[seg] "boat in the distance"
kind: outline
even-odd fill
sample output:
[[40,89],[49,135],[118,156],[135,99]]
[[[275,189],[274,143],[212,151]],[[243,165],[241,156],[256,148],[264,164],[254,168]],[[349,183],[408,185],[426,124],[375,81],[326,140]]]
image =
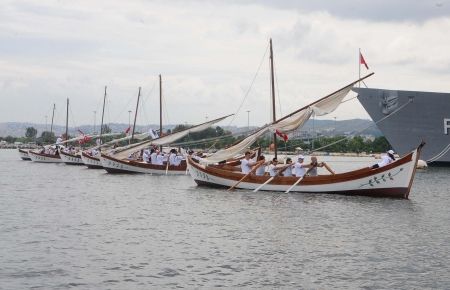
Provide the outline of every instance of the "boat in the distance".
[[151,140],[149,140],[116,149],[115,152],[110,154],[102,153],[100,157],[100,160],[104,169],[109,173],[140,173],[162,175],[181,175],[186,174],[187,165],[185,160],[182,160],[179,165],[171,165],[167,160],[162,164],[151,164],[139,159],[135,160],[128,157],[134,153],[141,151],[152,146],[161,146],[169,145],[189,134],[189,133],[200,132],[232,115],[228,115],[189,128],[184,130]]
[[410,151],[413,144],[417,144],[423,139],[427,144],[422,153],[422,159],[433,165],[437,165],[450,166],[450,93],[440,93],[417,91],[391,90],[372,88],[354,88],[353,90],[358,94],[357,98],[397,153],[401,155],[406,154]]
[[56,148],[51,148],[50,152],[47,151],[47,149],[38,151],[34,150],[29,150],[29,155],[30,159],[34,162],[45,163],[59,163],[63,162],[60,157],[59,153]]
[[63,162],[68,165],[84,165],[83,161],[81,157],[81,151],[77,152],[71,152],[69,148],[60,148],[59,150],[59,154],[62,161]]

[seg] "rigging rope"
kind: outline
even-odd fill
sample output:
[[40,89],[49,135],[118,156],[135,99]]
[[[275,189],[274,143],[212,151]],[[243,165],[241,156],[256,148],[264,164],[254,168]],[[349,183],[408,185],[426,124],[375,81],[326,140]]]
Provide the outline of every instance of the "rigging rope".
[[280,116],[283,116],[282,112],[281,101],[281,97],[279,91],[279,86],[278,82],[277,73],[275,67],[275,63],[274,66],[274,71],[276,86],[277,93],[278,99],[278,103],[280,104],[278,104]]
[[233,118],[230,121],[228,125],[229,127],[235,119],[237,115],[241,109],[251,90],[257,77],[262,66],[266,57],[269,47],[269,45],[267,45],[266,49],[255,74],[253,78],[249,87],[244,95],[244,97],[235,113],[234,114]]
[[450,144],[448,144],[442,151],[428,160],[426,161],[429,163],[433,162],[439,159],[443,156],[449,151],[450,151]]
[[[249,87],[244,95],[244,97],[235,113],[230,121],[227,126],[230,126],[234,121],[241,109],[251,90],[258,75],[263,64],[270,46],[270,44],[268,44],[264,53],[261,59],[260,63],[254,76],[251,82]],[[208,148],[206,149],[208,150],[214,147],[217,142],[215,142]]]

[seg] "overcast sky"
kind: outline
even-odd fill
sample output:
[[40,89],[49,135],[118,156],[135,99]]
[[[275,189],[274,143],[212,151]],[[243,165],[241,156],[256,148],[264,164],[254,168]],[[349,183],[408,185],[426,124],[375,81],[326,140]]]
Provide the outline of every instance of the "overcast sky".
[[[52,103],[56,103],[57,111],[55,123],[64,124],[66,97],[70,98],[71,126],[94,123],[94,110],[99,124],[104,85],[108,86],[108,104],[105,118],[106,122],[128,122],[129,110],[134,111],[138,88],[142,87],[143,100],[138,116],[138,124],[159,123],[158,74],[162,74],[165,104],[164,123],[197,123],[237,111],[242,101],[243,105],[231,125],[247,126],[247,110],[250,110],[250,125],[262,125],[270,120],[269,62],[266,53],[269,37],[273,37],[277,86],[277,115],[284,115],[357,79],[358,75],[358,51],[360,47],[371,70],[376,74],[367,81],[369,87],[450,92],[450,0],[430,1],[426,0],[400,1],[377,0],[307,1],[288,0],[234,1],[65,1],[37,1],[3,0],[0,9],[0,122],[12,121],[45,123],[45,115],[50,123]],[[370,118],[355,99],[347,103],[325,119]],[[261,69],[249,94],[244,97],[263,58]],[[223,125],[231,124],[229,119]]]

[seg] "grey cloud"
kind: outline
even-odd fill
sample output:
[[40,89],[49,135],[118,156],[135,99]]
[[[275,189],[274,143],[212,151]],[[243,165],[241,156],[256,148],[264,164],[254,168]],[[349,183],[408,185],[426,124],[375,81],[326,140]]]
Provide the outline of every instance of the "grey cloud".
[[327,12],[337,17],[375,21],[423,21],[438,17],[446,17],[450,16],[450,0],[437,0],[433,1],[427,0],[399,0],[395,1],[389,0],[368,0],[364,1],[352,0],[342,0],[338,1],[320,0],[310,1],[288,0],[279,1],[277,0],[241,0],[233,2],[236,4],[247,4],[262,5],[272,7],[279,9],[295,9],[301,12],[318,12],[322,11]]

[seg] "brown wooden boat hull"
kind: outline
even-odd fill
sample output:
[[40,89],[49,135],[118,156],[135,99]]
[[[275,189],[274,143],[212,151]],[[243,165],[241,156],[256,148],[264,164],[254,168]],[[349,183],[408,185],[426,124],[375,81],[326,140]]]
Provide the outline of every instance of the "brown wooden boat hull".
[[[333,175],[305,176],[296,186],[292,187],[299,179],[296,177],[287,177],[279,176],[274,178],[267,184],[263,186],[260,190],[274,191],[292,191],[310,193],[321,193],[355,195],[364,195],[378,197],[385,197],[408,198],[412,183],[415,174],[417,161],[420,155],[421,145],[414,151],[402,158],[384,167],[376,169],[364,168],[357,170]],[[188,166],[190,173],[196,183],[203,186],[226,187],[228,188],[238,183],[244,176],[242,173],[223,169],[218,166],[206,166],[193,162],[188,158],[189,165]],[[271,178],[268,176],[261,176],[249,175],[236,187],[243,189],[256,189]]]

